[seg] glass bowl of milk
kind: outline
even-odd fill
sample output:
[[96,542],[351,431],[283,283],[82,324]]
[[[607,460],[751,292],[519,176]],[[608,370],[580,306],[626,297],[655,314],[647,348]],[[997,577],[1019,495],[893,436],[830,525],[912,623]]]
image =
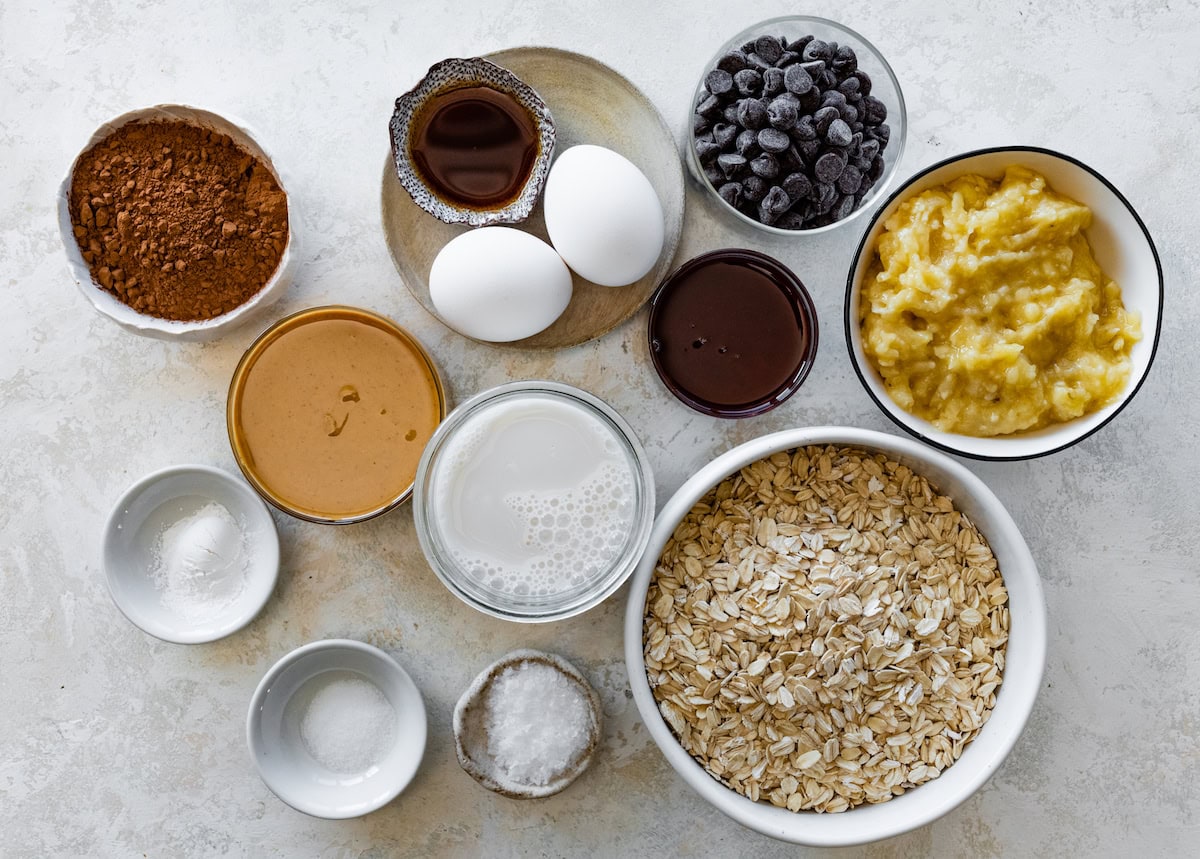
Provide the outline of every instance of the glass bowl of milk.
[[517,622],[557,621],[584,612],[614,593],[632,572],[647,545],[655,509],[654,478],[644,450],[630,426],[605,402],[579,388],[548,381],[521,381],[498,386],[472,397],[452,412],[433,435],[418,466],[414,495],[414,517],[420,544],[434,572],[452,593],[482,613]]

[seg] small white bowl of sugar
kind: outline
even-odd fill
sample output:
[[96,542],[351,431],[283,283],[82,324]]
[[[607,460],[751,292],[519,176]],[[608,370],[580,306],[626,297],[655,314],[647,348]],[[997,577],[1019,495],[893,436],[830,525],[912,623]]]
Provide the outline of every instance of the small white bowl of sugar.
[[151,635],[172,643],[195,644],[217,640],[245,627],[256,617],[274,591],[279,568],[279,543],[274,521],[264,502],[245,482],[219,469],[202,465],[182,465],[156,471],[135,482],[119,499],[107,521],[103,539],[103,566],[113,602],[132,623]]
[[342,819],[362,816],[389,803],[405,789],[418,770],[424,752],[427,730],[426,712],[421,694],[405,670],[386,652],[357,640],[335,639],[309,643],[284,656],[263,676],[252,698],[247,719],[247,737],[250,753],[266,786],[294,809],[316,817]]
[[562,791],[587,769],[601,739],[601,704],[592,686],[574,666],[557,655],[523,648],[506,655],[482,671],[463,694],[455,708],[453,723],[457,754],[461,767],[487,789],[512,798],[529,799],[546,797]]

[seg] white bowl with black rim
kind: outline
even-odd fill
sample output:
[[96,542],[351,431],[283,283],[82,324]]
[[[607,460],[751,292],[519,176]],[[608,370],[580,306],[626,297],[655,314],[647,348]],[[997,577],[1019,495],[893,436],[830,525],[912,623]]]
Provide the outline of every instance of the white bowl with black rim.
[[[935,821],[968,799],[999,769],[1026,726],[1040,687],[1046,656],[1046,610],[1041,582],[1034,560],[1014,521],[992,491],[961,463],[912,439],[864,429],[824,426],[791,429],[759,437],[729,450],[701,468],[666,502],[655,522],[646,551],[630,581],[624,631],[625,660],[633,698],[650,735],[677,774],[706,801],[738,823],[776,839],[811,846],[831,847],[861,844],[899,835]],[[793,812],[737,793],[708,772],[682,745],[660,712],[647,676],[643,637],[646,597],[659,557],[682,519],[709,490],[748,465],[776,453],[810,445],[836,445],[882,454],[921,475],[971,520],[990,545],[1007,590],[1010,621],[1004,672],[991,715],[961,756],[937,777],[883,803],[860,805],[840,813]]]
[[[870,397],[898,427],[927,443],[947,452],[980,460],[1005,461],[1030,459],[1061,451],[1097,432],[1125,408],[1145,381],[1154,359],[1160,336],[1164,290],[1161,262],[1146,226],[1126,197],[1106,177],[1077,159],[1055,151],[1031,146],[1005,146],[978,150],[948,158],[918,172],[900,186],[874,214],[858,246],[847,279],[844,316],[845,335],[851,363]],[[1130,377],[1121,395],[1101,408],[1076,419],[1035,430],[994,437],[979,437],[943,431],[928,421],[907,412],[891,399],[881,377],[864,353],[860,323],[860,293],[863,279],[875,255],[875,246],[887,220],[907,198],[970,173],[997,180],[1012,165],[1025,166],[1043,175],[1051,189],[1090,208],[1093,222],[1085,232],[1095,258],[1106,275],[1119,284],[1125,308],[1140,313],[1142,337],[1132,348]]]

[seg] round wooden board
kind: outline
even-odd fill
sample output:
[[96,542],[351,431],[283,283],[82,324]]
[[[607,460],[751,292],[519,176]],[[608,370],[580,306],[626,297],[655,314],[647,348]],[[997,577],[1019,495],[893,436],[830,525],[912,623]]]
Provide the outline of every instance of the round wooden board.
[[[642,170],[658,194],[665,216],[665,243],[655,266],[643,279],[624,287],[603,287],[572,273],[574,290],[571,302],[561,317],[547,329],[523,340],[492,345],[529,349],[556,349],[576,345],[603,335],[633,315],[646,302],[671,266],[682,232],[685,186],[682,164],[673,136],[655,107],[636,87],[609,67],[583,55],[551,48],[528,47],[502,51],[485,57],[512,72],[535,89],[550,107],[557,127],[556,154],[582,142],[604,146],[622,154]],[[391,256],[404,283],[420,304],[445,324],[430,300],[428,277],[433,260],[445,243],[469,228],[442,223],[418,207],[399,183],[389,152],[385,165],[382,184],[382,224]],[[530,220],[514,226],[548,241],[540,200]]]

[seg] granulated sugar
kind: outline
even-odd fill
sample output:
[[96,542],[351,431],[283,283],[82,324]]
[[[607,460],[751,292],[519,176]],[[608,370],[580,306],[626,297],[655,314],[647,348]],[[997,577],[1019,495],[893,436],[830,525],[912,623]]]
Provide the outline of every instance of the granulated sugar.
[[397,716],[390,702],[375,684],[349,672],[339,672],[331,679],[317,678],[322,684],[308,704],[301,719],[300,734],[309,755],[330,771],[341,774],[361,773],[383,760],[394,744]]
[[488,752],[501,772],[513,781],[541,787],[560,777],[578,761],[588,748],[592,727],[592,713],[584,693],[575,682],[558,669],[538,662],[524,662],[504,669],[492,682],[486,698],[485,717],[488,739]]

